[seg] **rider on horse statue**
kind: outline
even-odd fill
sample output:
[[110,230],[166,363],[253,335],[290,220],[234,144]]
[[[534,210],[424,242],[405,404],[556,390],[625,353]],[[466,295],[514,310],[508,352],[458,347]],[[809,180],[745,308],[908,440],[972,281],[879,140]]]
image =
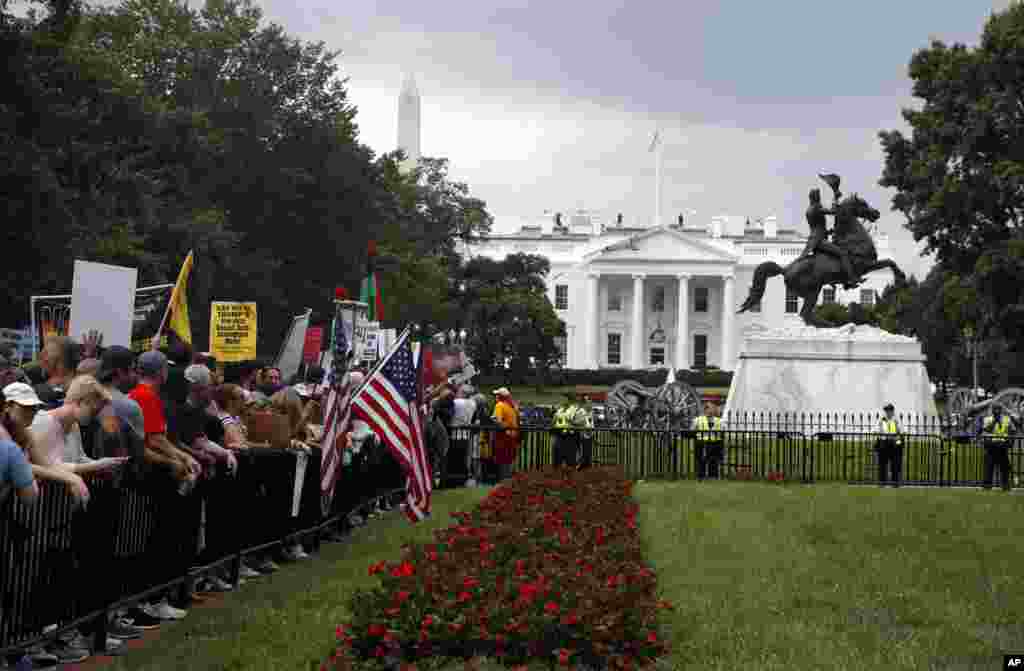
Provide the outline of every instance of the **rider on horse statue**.
[[817,250],[839,258],[846,279],[842,286],[849,291],[859,285],[859,279],[854,273],[849,255],[845,249],[828,241],[829,232],[826,223],[826,215],[835,215],[837,206],[841,196],[839,188],[840,181],[838,175],[818,175],[832,187],[834,198],[834,206],[830,209],[824,208],[821,203],[820,190],[816,188],[812,189],[809,194],[810,204],[806,212],[806,218],[811,232],[806,246],[802,253],[800,258],[812,256]]

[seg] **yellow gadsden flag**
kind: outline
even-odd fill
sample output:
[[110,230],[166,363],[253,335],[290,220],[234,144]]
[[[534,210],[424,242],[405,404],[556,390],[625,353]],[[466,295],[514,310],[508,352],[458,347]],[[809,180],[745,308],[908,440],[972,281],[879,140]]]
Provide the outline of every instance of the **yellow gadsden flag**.
[[169,310],[169,329],[182,341],[190,345],[192,341],[188,309],[187,288],[188,281],[193,262],[193,253],[190,251],[181,269],[170,299]]

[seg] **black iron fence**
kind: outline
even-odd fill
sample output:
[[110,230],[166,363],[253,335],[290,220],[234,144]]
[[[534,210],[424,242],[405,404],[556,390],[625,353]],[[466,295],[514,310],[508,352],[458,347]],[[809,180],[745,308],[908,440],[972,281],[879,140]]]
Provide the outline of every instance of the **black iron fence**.
[[153,473],[145,474],[133,463],[105,479],[89,480],[91,498],[85,510],[77,506],[65,487],[44,481],[37,502],[26,506],[11,495],[0,504],[0,655],[5,655],[78,627],[92,631],[97,645],[105,641],[108,614],[160,592],[173,589],[187,591],[185,584],[215,569],[230,568],[231,582],[237,585],[243,556],[303,539],[318,548],[323,533],[350,514],[372,506],[379,499],[403,494],[390,463],[382,463],[374,469],[359,463],[345,467],[340,478],[332,511],[323,515],[319,479],[320,451],[316,448],[306,457],[286,450],[254,449],[238,454],[239,468],[234,478],[223,474],[199,482],[190,494],[182,496],[169,478]]
[[[725,418],[720,437],[723,449],[719,478],[811,482],[875,483],[879,481],[878,442],[881,437],[878,415],[749,414]],[[901,425],[902,483],[913,485],[946,486],[979,486],[984,484],[987,436],[983,432],[964,430],[964,423],[952,417],[897,417]],[[683,479],[697,476],[697,433],[692,430],[657,430],[598,428],[586,431],[582,446],[594,463],[623,465],[628,476],[639,479]],[[541,468],[554,463],[554,433],[550,427],[525,426],[520,429],[520,446],[515,465],[518,470]],[[1024,435],[1010,435],[1006,441],[1013,486],[1019,485],[1019,476],[1024,470]],[[496,429],[457,429],[456,436],[493,443]]]

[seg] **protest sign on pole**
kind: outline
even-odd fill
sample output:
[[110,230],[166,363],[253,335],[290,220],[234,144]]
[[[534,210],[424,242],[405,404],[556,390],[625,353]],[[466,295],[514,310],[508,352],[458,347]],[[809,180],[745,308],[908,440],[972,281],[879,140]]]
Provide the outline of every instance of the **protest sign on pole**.
[[323,344],[323,327],[309,327],[306,331],[303,353],[303,361],[309,364],[315,364],[319,361]]
[[33,348],[32,357],[39,351],[47,338],[59,335],[67,335],[71,308],[71,294],[43,296],[33,296],[30,300],[30,326],[33,336]]
[[[166,310],[174,285],[170,283],[148,287],[143,287],[136,290],[132,331],[132,349],[139,353],[151,348],[152,340],[159,328],[162,316]],[[166,335],[161,338],[160,346],[166,347],[168,343]]]
[[92,331],[102,333],[106,346],[115,345],[129,347],[131,343],[137,275],[137,269],[83,261],[75,259],[70,321],[67,335],[81,342],[84,335]]
[[285,339],[275,361],[275,367],[280,370],[282,379],[288,380],[297,373],[302,362],[302,356],[306,338],[306,333],[312,310],[307,309],[306,313],[294,317]]
[[380,356],[380,331],[379,322],[368,322],[366,328],[365,339],[361,357],[361,361],[371,363],[375,362]]
[[212,302],[211,307],[210,336],[210,351],[218,362],[235,363],[256,359],[257,332],[257,306],[255,302]]

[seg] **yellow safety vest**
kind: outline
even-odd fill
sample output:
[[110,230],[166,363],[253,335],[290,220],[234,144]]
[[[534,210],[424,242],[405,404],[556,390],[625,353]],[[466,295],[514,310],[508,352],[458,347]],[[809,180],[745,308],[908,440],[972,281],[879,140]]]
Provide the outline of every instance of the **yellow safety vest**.
[[1004,415],[1000,418],[999,424],[995,424],[995,419],[992,415],[985,418],[985,430],[994,436],[990,439],[996,442],[1005,442],[1009,434],[1010,420],[1008,416]]
[[553,425],[555,429],[563,433],[569,432],[572,429],[571,422],[577,411],[577,406],[572,405],[559,409],[555,415]]
[[[883,419],[882,422],[883,431],[887,434],[899,434],[900,432],[898,423],[895,419],[891,420]],[[895,442],[898,446],[902,442],[900,438],[896,438]]]
[[713,422],[709,422],[709,417],[702,415],[696,418],[697,439],[702,442],[715,441],[720,439],[720,435],[713,434],[711,431],[721,431],[722,423],[720,417],[714,417]]

